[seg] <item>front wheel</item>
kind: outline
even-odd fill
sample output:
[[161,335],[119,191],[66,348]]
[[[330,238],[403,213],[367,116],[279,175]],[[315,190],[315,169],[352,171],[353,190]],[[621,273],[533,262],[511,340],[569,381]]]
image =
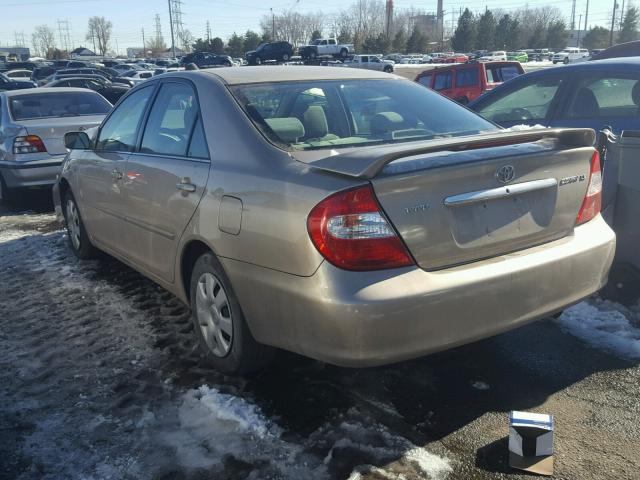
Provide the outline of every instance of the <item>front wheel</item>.
[[317,53],[315,51],[311,51],[309,54],[309,58],[312,60],[315,60],[317,56]]
[[554,60],[553,62],[554,66],[557,62],[558,64],[558,62]]
[[340,51],[340,55],[339,53],[340,58],[344,59],[346,58],[348,54],[348,50],[346,48],[342,48]]
[[290,56],[286,53],[282,55],[282,61],[285,62],[289,61],[290,60]]
[[227,373],[244,374],[264,368],[272,358],[275,350],[271,347],[258,343],[253,337],[244,318],[241,307],[228,278],[217,258],[211,253],[205,253],[196,261],[190,280],[190,295],[192,314],[196,335],[207,362],[217,369]]
[[69,190],[64,196],[64,205],[63,210],[69,243],[72,250],[76,257],[82,260],[94,258],[97,254],[97,250],[91,243],[88,236],[78,207],[74,197]]
[[393,67],[392,67],[388,65],[384,67],[384,72],[388,73],[392,73],[393,71]]

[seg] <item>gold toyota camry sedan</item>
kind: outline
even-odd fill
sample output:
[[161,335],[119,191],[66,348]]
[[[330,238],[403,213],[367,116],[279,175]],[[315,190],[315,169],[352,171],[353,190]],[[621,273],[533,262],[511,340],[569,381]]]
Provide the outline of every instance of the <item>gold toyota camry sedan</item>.
[[196,335],[212,364],[223,371],[243,373],[263,367],[277,347],[338,365],[360,367],[401,361],[480,339],[557,312],[599,290],[606,281],[615,248],[615,235],[600,217],[601,172],[592,129],[548,129],[508,132],[432,91],[395,75],[347,68],[276,66],[205,70],[161,75],[137,86],[122,98],[93,136],[81,131],[66,135],[69,152],[54,190],[56,210],[67,226],[70,248],[83,260],[101,249],[140,271],[191,306]]

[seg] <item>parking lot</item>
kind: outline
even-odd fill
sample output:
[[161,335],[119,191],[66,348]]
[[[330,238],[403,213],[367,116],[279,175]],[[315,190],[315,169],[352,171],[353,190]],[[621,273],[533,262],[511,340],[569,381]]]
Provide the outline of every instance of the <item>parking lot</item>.
[[138,273],[108,257],[80,263],[71,253],[60,225],[55,220],[47,191],[26,193],[0,212],[0,312],[0,403],[0,479],[112,478],[117,479],[347,478],[355,479],[531,478],[507,467],[507,413],[513,409],[550,413],[556,418],[555,479],[636,478],[640,467],[640,402],[640,306],[628,308],[593,298],[568,310],[559,320],[547,319],[490,339],[408,362],[372,369],[347,369],[335,367],[282,352],[267,371],[247,377],[226,377],[204,366],[197,352],[187,307]]

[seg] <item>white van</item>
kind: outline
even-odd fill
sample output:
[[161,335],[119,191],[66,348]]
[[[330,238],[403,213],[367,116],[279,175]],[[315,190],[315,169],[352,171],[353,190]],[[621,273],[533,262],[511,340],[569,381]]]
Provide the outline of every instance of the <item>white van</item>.
[[579,48],[571,47],[567,47],[561,51],[554,54],[552,60],[553,64],[561,62],[567,64],[578,59],[584,58],[589,56],[589,52],[588,49]]

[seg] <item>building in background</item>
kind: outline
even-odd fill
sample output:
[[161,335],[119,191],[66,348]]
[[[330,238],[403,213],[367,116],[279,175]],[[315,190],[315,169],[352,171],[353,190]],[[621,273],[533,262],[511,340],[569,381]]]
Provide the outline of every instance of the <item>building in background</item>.
[[29,48],[23,47],[8,47],[0,46],[0,61],[4,62],[11,61],[26,61],[31,57]]

